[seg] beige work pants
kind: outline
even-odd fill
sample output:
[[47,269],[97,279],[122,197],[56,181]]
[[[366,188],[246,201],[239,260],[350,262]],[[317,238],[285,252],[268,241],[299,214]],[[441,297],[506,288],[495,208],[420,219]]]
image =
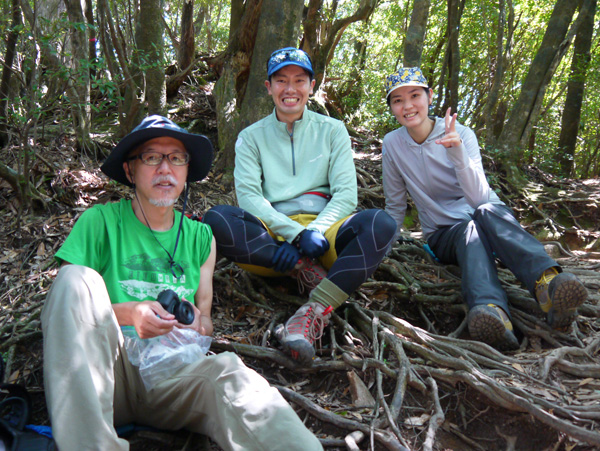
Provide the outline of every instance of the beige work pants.
[[236,354],[226,353],[210,356],[181,370],[149,391],[145,389],[137,368],[130,364],[123,346],[123,336],[113,311],[103,279],[97,272],[84,266],[68,265],[62,267],[48,295],[42,314],[44,342],[44,377],[46,396],[54,436],[60,451],[83,450],[128,450],[128,442],[118,437],[114,427],[134,422],[167,430],[185,429],[209,436],[225,450],[323,450],[318,439],[306,428],[292,408],[274,387],[256,372],[246,367]]

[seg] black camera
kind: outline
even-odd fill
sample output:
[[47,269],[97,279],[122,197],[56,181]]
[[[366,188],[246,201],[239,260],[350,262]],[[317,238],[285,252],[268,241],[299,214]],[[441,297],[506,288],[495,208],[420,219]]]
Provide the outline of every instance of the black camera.
[[187,325],[191,324],[194,320],[195,315],[193,307],[191,303],[187,301],[181,301],[175,291],[168,289],[158,293],[157,300],[166,311],[174,315],[178,322]]

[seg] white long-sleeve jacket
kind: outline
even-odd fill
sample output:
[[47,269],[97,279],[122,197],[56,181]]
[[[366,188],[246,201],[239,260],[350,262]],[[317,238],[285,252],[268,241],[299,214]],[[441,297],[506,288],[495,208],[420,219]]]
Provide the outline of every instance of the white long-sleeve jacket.
[[457,123],[455,127],[463,142],[460,146],[447,149],[434,141],[443,137],[445,133],[444,118],[436,118],[434,128],[428,138],[421,145],[415,142],[404,126],[384,136],[382,153],[383,185],[386,201],[386,211],[395,219],[398,226],[396,236],[399,236],[406,212],[408,191],[415,204],[424,235],[428,237],[439,228],[451,225],[469,218],[476,207],[484,203],[504,204],[487,183],[482,164],[480,150],[476,137],[472,130]]

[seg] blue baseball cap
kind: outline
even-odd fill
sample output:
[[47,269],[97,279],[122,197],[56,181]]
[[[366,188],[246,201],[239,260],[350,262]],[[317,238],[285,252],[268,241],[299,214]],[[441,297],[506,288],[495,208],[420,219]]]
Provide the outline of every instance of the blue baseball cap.
[[159,115],[153,115],[147,117],[135,128],[118,143],[101,167],[102,172],[112,179],[131,187],[133,186],[127,177],[123,168],[123,164],[130,152],[148,140],[161,137],[172,137],[182,142],[190,157],[188,165],[188,171],[187,182],[201,181],[208,173],[212,164],[213,152],[213,147],[209,139],[202,135],[190,133],[167,118]]
[[308,54],[302,50],[292,47],[287,47],[274,51],[271,55],[267,63],[267,76],[269,77],[282,68],[289,65],[296,65],[309,72],[311,76],[314,76],[314,72],[311,60]]

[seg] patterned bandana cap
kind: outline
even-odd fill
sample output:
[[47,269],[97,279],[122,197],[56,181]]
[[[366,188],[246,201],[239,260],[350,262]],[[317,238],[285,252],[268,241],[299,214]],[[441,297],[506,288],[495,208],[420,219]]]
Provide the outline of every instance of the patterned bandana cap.
[[396,73],[389,75],[386,79],[385,85],[386,91],[386,98],[396,89],[405,86],[410,86],[429,87],[426,79],[423,75],[419,67],[411,67],[409,68],[402,68]]
[[307,53],[299,49],[291,47],[287,47],[275,51],[271,55],[267,63],[267,76],[269,77],[282,68],[289,65],[296,65],[304,69],[314,76],[314,73],[311,60]]

